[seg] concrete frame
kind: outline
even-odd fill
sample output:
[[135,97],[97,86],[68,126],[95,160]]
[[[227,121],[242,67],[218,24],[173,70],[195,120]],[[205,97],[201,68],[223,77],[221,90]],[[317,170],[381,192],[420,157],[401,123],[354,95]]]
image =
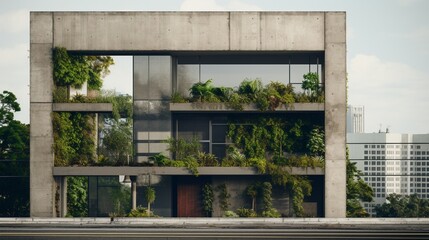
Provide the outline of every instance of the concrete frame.
[[52,48],[58,46],[73,51],[97,52],[111,54],[138,53],[205,52],[219,51],[226,52],[256,52],[325,51],[325,120],[326,142],[325,193],[325,217],[346,217],[346,163],[345,159],[346,137],[345,133],[346,105],[346,12],[31,12],[30,17],[30,141],[31,147],[30,166],[30,216],[35,217],[56,217],[55,196],[56,182],[53,176],[54,155],[52,150],[53,138],[53,131],[51,122],[53,81]]

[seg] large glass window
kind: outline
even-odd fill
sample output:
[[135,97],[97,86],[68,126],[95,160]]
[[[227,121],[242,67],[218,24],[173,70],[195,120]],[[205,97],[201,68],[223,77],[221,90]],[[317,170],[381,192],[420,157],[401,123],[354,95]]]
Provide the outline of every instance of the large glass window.
[[292,84],[297,92],[300,92],[304,74],[311,72],[319,74],[319,82],[323,82],[323,53],[297,53],[286,55],[219,55],[181,56],[177,57],[177,91],[183,95],[187,95],[192,84],[199,82],[204,82],[211,79],[215,86],[236,87],[245,79],[260,79],[264,85],[272,81],[276,81],[288,84]]

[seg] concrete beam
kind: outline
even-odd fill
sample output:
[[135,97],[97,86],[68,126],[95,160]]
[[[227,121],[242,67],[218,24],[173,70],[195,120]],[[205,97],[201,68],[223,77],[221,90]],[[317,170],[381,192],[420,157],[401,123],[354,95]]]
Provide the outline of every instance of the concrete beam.
[[[194,175],[187,168],[177,167],[109,167],[53,167],[53,176],[108,176],[129,175],[134,176],[150,174],[155,175]],[[199,175],[260,175],[256,168],[250,167],[198,167]],[[292,175],[324,175],[324,169],[320,168],[298,168],[294,167],[289,169]]]
[[55,46],[62,46],[69,50],[110,51],[133,51],[137,50],[152,51],[177,50],[181,51],[192,50],[229,50],[229,12],[212,12],[208,13],[204,12],[59,12],[54,14],[54,32]]
[[52,110],[52,111],[57,112],[93,112],[97,113],[108,112],[112,112],[113,108],[113,107],[112,103],[53,103]]
[[324,12],[289,12],[286,14],[282,12],[261,12],[261,26],[260,30],[261,34],[261,50],[280,51],[278,50],[301,51],[324,51],[324,35],[325,31],[324,24]]

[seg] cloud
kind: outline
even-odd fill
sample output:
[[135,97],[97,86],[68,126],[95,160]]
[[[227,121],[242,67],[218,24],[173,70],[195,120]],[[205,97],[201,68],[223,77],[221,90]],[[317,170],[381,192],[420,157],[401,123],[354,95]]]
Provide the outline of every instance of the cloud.
[[203,1],[199,0],[184,0],[181,5],[180,8],[181,11],[259,11],[263,10],[258,6],[253,4],[246,3],[239,0],[233,0],[229,1],[225,4],[221,4],[216,0],[207,0]]
[[358,54],[350,62],[348,75],[349,83],[349,105],[365,105],[366,129],[367,132],[373,132],[378,131],[379,125],[390,126],[393,131],[405,133],[429,133],[429,128],[426,123],[429,122],[429,112],[425,110],[429,108],[429,95],[426,93],[429,88],[429,74],[420,71],[408,65],[401,63],[384,61],[376,56],[372,55]]
[[25,31],[28,31],[29,27],[29,11],[24,9],[18,9],[20,10],[16,10],[7,12],[0,14],[0,32],[9,33],[17,33]]

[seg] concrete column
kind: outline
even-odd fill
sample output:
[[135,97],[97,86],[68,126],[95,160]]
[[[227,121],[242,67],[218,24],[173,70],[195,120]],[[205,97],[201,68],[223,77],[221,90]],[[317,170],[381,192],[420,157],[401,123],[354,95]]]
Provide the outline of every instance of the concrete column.
[[67,177],[61,177],[61,210],[60,217],[66,217],[68,211],[67,206]]
[[325,159],[325,217],[330,218],[342,218],[346,216],[346,20],[346,16],[344,12],[330,12],[325,14],[325,142],[326,148]]
[[137,189],[136,176],[130,176],[131,182],[131,197],[132,209],[136,209],[137,207]]
[[52,168],[54,164],[54,158],[52,149],[53,139],[52,123],[51,119],[52,107],[53,71],[52,62],[53,32],[53,18],[52,13],[30,13],[30,217],[51,217],[55,216],[55,208],[54,204],[55,200],[55,182],[52,173]]

